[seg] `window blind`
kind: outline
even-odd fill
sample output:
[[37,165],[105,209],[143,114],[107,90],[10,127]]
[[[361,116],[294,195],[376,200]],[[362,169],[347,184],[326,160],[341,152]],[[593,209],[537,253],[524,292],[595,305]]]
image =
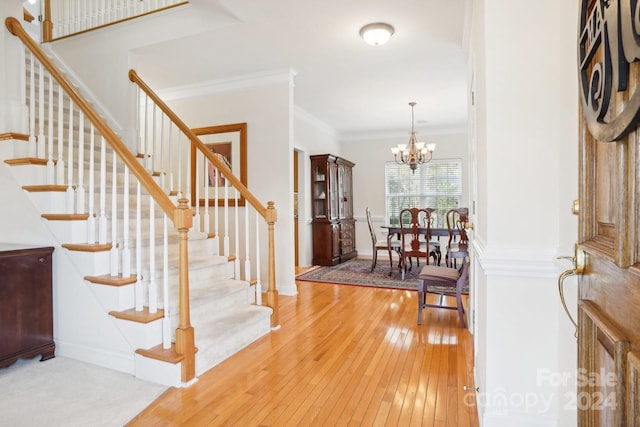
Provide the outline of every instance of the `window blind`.
[[446,228],[445,213],[450,209],[458,208],[460,202],[462,190],[461,174],[462,164],[460,159],[444,159],[442,160],[433,160],[429,163],[418,166],[414,174],[407,165],[399,165],[394,162],[387,162],[385,166],[385,197],[386,201],[385,220],[387,224],[399,224],[399,211],[405,208],[432,208],[436,209],[433,227]]

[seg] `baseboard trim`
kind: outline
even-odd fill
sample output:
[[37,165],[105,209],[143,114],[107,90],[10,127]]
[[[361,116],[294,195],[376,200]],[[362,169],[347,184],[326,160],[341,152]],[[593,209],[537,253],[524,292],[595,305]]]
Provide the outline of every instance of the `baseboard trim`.
[[59,356],[86,362],[99,366],[133,375],[135,375],[135,363],[133,354],[116,353],[76,344],[55,340],[56,345],[55,354]]

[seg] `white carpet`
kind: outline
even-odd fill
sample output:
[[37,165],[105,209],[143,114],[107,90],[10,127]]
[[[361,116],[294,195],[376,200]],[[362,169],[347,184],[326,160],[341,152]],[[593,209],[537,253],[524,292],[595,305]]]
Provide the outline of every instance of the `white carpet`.
[[131,375],[62,357],[57,357],[41,363],[37,357],[30,360],[20,360],[8,368],[0,369],[0,425],[15,427],[48,426],[53,427],[122,427],[165,391],[167,387],[140,380]]

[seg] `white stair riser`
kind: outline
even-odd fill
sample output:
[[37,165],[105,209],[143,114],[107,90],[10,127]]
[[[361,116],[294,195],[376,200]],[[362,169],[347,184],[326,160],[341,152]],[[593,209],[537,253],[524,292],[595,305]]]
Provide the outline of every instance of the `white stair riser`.
[[65,192],[57,191],[35,192],[27,191],[28,196],[33,203],[40,212],[55,214],[59,214],[66,213],[66,204],[67,196]]
[[16,165],[10,167],[10,171],[15,178],[18,183],[23,186],[32,185],[41,185],[46,183],[46,168],[40,165]]
[[114,321],[129,343],[134,351],[137,348],[150,348],[158,344],[159,340],[159,337],[162,337],[162,318],[148,323],[142,323],[114,318]]
[[135,306],[134,285],[114,286],[91,283],[89,283],[92,290],[104,308],[106,312],[113,311],[123,311]]
[[61,250],[69,251],[69,255],[82,277],[89,276],[101,276],[109,273],[110,259],[110,255],[108,251],[96,252],[91,252],[73,251],[63,248]]
[[136,353],[134,357],[135,359],[135,376],[140,379],[162,384],[169,387],[182,387],[183,385],[181,378],[181,363],[174,364],[157,360],[155,359],[144,357]]

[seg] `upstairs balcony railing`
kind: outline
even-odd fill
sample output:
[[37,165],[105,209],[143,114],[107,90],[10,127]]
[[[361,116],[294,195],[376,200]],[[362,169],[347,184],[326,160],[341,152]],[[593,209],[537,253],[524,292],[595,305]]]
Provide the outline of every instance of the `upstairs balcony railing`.
[[42,29],[42,41],[48,42],[121,22],[182,5],[187,4],[189,1],[179,0],[43,0],[42,7],[43,22]]

